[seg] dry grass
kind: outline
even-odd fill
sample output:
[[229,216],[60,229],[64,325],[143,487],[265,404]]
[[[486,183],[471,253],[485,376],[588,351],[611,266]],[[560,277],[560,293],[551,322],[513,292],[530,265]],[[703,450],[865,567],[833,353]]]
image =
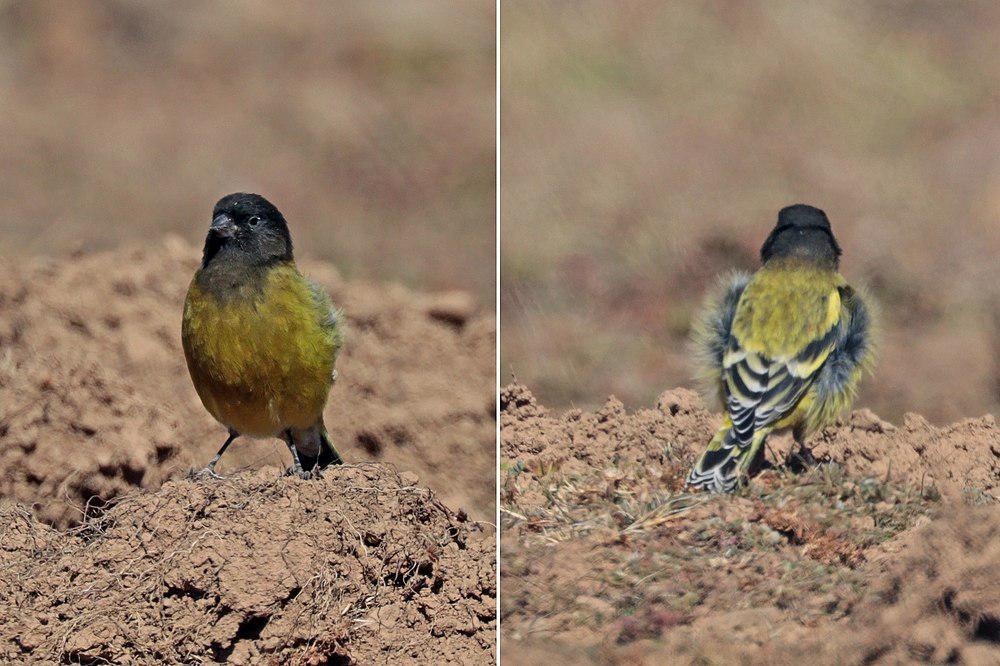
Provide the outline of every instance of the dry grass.
[[[883,483],[876,479],[850,479],[835,465],[825,465],[799,475],[773,470],[755,479],[743,495],[736,497],[692,495],[677,489],[656,490],[648,474],[609,466],[585,476],[567,476],[554,469],[543,476],[505,471],[501,526],[504,544],[502,616],[509,635],[521,639],[535,635],[567,638],[582,630],[595,631],[622,645],[645,638],[658,639],[671,625],[685,625],[734,612],[774,608],[806,626],[846,616],[864,595],[870,571],[865,567],[892,539],[938,511],[938,497],[913,488]],[[666,463],[687,469],[687,456]]]
[[[526,542],[556,543],[597,531],[618,539],[631,535],[654,534],[678,519],[698,521],[687,513],[702,506],[710,516],[723,504],[752,506],[752,516],[741,516],[741,522],[760,522],[787,534],[793,542],[804,543],[832,531],[849,526],[850,538],[865,547],[871,547],[910,527],[917,516],[925,514],[941,498],[935,490],[889,484],[874,478],[851,479],[834,463],[817,466],[800,475],[778,466],[761,475],[738,499],[687,492],[680,483],[664,482],[664,478],[681,478],[690,464],[689,456],[669,457],[664,467],[651,471],[640,465],[611,463],[588,474],[566,474],[556,467],[531,471],[502,462],[501,526],[504,531],[517,527]],[[872,522],[859,529],[857,517],[872,516]]]

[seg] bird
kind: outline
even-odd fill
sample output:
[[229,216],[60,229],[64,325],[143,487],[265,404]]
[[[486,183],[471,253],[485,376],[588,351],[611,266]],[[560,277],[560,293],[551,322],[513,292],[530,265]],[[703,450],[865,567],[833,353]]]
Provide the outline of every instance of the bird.
[[854,402],[861,377],[872,370],[875,352],[873,307],[864,290],[851,287],[839,272],[841,251],[824,210],[801,203],[781,208],[775,225],[760,249],[761,267],[752,275],[737,271],[723,278],[692,325],[692,341],[700,381],[725,407],[724,421],[687,476],[688,486],[716,493],[734,493],[763,460],[763,443],[771,432],[791,431],[805,461],[813,459],[805,444],[810,435],[831,422]]
[[241,435],[257,438],[275,437],[284,440],[293,458],[288,472],[308,479],[327,466],[344,463],[329,439],[322,416],[330,390],[338,375],[334,366],[344,343],[343,314],[320,287],[303,276],[295,265],[291,236],[284,215],[270,202],[259,194],[235,193],[222,197],[214,206],[200,264],[189,286],[183,308],[182,344],[190,377],[205,409],[228,430],[228,436],[216,455],[200,473],[218,477],[214,469],[228,447]]

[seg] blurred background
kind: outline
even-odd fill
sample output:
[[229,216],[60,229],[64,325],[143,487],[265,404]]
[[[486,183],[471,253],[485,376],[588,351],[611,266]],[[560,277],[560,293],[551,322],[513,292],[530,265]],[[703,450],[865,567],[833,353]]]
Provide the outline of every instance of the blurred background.
[[905,411],[918,411],[937,423],[996,410],[1000,399],[1000,261],[1000,51],[996,47],[1000,2],[869,2],[536,2],[507,0],[501,6],[501,382],[516,376],[551,406],[592,406],[614,393],[631,407],[649,406],[662,389],[692,383],[684,346],[692,315],[719,273],[756,266],[758,250],[782,206],[801,201],[826,209],[844,251],[842,270],[849,280],[870,285],[883,307],[882,349],[876,378],[866,383],[859,403],[897,421]]
[[495,33],[495,4],[488,0],[414,2],[244,2],[105,0],[78,2],[1,0],[0,11],[0,259],[30,253],[57,254],[76,249],[97,249],[174,232],[200,246],[214,202],[229,191],[244,190],[265,193],[288,217],[299,254],[334,261],[346,276],[398,281],[427,291],[460,287],[474,292],[488,309],[495,301]]

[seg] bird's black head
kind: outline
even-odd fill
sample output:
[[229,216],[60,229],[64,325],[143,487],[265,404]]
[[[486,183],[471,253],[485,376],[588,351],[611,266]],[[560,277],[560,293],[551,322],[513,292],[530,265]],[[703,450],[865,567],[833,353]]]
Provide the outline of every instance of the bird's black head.
[[203,257],[203,267],[217,258],[263,265],[284,261],[289,261],[293,258],[291,237],[284,217],[276,207],[260,195],[247,193],[234,193],[224,197],[217,202],[213,211],[213,218],[205,243]]
[[833,268],[838,267],[841,250],[833,235],[829,221],[823,210],[804,204],[796,204],[784,208],[779,212],[777,224],[761,248],[761,261],[766,263],[774,259],[790,258]]

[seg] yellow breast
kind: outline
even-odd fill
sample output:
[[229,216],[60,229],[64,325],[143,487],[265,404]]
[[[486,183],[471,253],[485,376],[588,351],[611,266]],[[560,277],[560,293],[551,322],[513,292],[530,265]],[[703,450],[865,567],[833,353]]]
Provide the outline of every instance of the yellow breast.
[[338,349],[335,342],[321,324],[326,313],[320,313],[309,285],[291,263],[270,269],[260,288],[239,287],[224,299],[198,286],[197,276],[190,286],[185,303],[182,330],[182,341],[192,381],[205,407],[218,421],[242,434],[254,436],[273,436],[290,427],[305,428],[315,424],[321,416],[332,381],[332,374]]

